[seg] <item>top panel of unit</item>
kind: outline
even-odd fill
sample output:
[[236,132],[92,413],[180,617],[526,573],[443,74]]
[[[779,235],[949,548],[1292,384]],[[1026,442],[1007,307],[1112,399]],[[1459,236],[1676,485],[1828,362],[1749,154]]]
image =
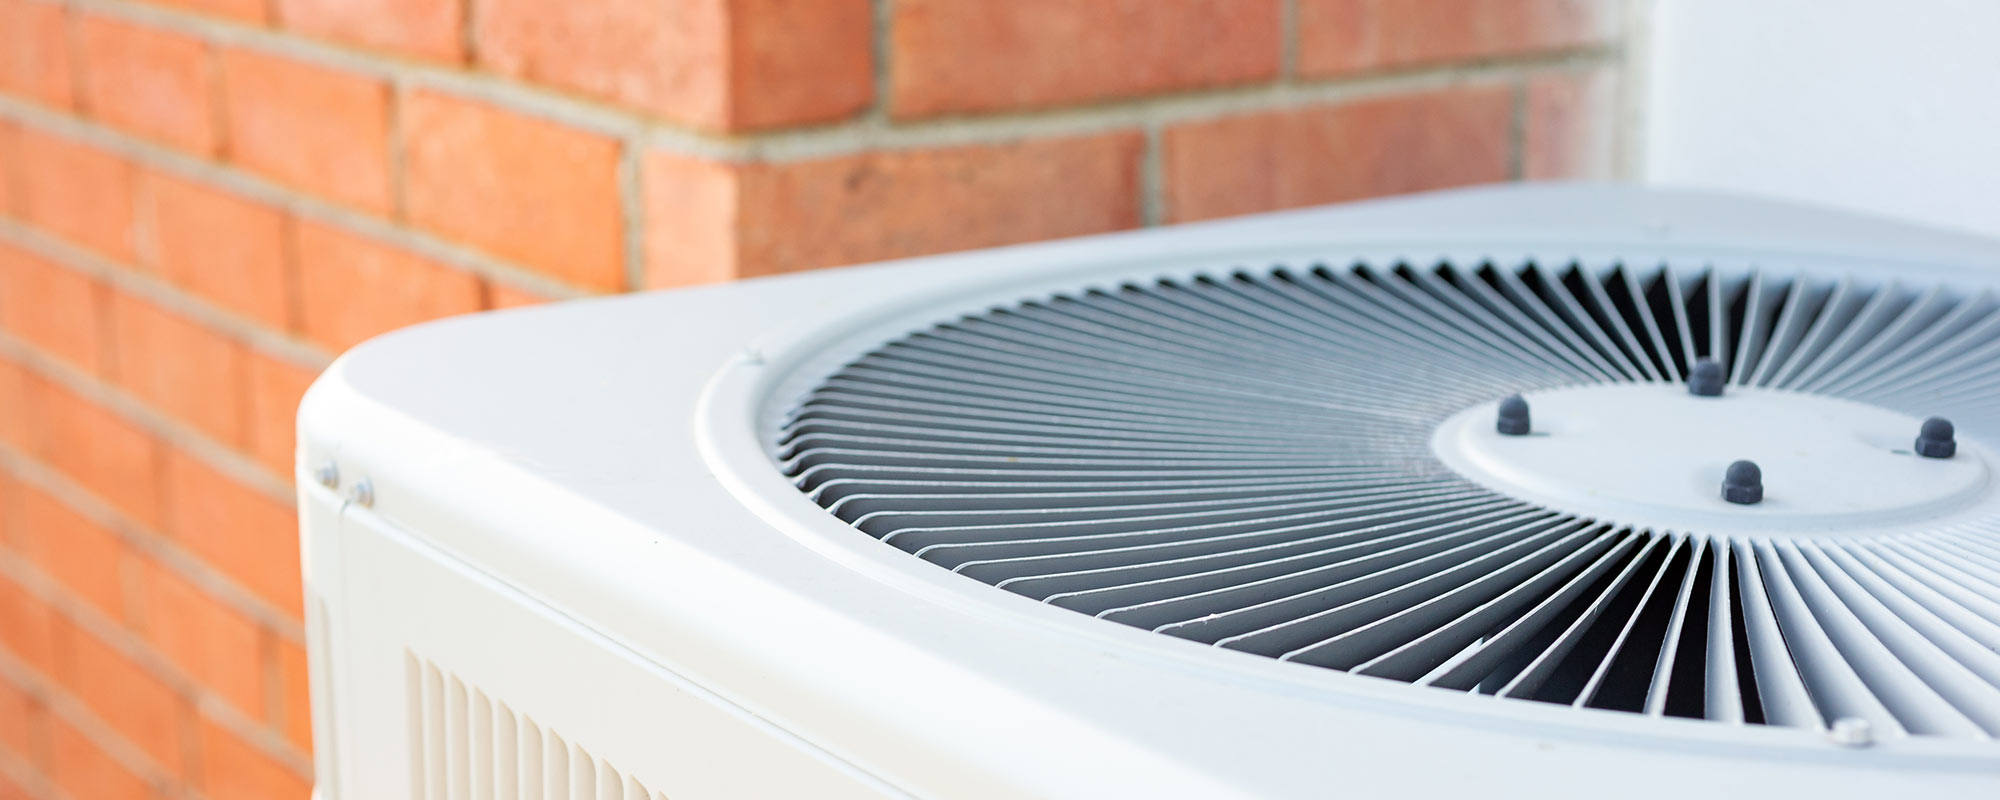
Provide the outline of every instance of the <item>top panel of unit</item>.
[[[302,418],[305,462],[337,454],[375,472],[379,513],[435,528],[455,551],[496,563],[530,550],[592,546],[572,531],[559,543],[526,523],[582,512],[667,536],[808,595],[829,614],[858,607],[913,639],[957,608],[1002,648],[1018,628],[1056,628],[1233,673],[1401,702],[1549,721],[1551,703],[1486,703],[1401,683],[1601,709],[1823,729],[1855,719],[1881,737],[1983,738],[1995,731],[1992,584],[1983,537],[1867,552],[1695,526],[1562,493],[1579,475],[1612,474],[1618,453],[1511,453],[1519,441],[1488,438],[1483,406],[1521,392],[1548,433],[1574,422],[1622,448],[1666,446],[1641,417],[1576,413],[1608,402],[1566,392],[1660,390],[1643,401],[1692,420],[1732,405],[1686,406],[1685,380],[1703,358],[1722,361],[1730,383],[1720,402],[1792,394],[1866,409],[1808,408],[1844,436],[1890,437],[1934,414],[1955,418],[1962,465],[1985,466],[1996,429],[1972,371],[1932,370],[1958,394],[1943,404],[1894,376],[1942,337],[1964,345],[1984,333],[2000,245],[1971,237],[1762,201],[1600,186],[1544,186],[1469,191],[984,251],[446,321],[386,336],[349,353],[320,383]],[[1719,451],[1660,468],[1684,479],[1685,499],[1634,471],[1631,505],[1735,513],[1707,503],[1734,454]],[[1942,481],[1896,475],[1906,505],[1983,514],[1987,472]],[[1726,422],[1752,430],[1771,413],[1786,422],[1760,449],[1773,510],[1790,500],[1784,436],[1813,434],[1782,401]],[[489,530],[527,509],[513,538],[457,532],[447,521]],[[1214,658],[1190,641],[1274,658]],[[886,593],[922,592],[939,602],[898,604]],[[1891,467],[1933,465],[1869,450]],[[827,574],[830,557],[866,580]],[[1002,474],[1032,485],[989,491]]]

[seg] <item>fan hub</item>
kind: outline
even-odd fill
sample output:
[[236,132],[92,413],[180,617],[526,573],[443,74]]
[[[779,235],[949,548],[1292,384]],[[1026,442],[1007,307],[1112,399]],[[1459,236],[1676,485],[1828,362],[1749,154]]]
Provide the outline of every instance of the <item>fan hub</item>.
[[[1949,516],[1992,496],[1988,453],[1963,439],[1954,458],[1924,458],[1911,451],[1923,420],[1850,400],[1792,392],[1731,386],[1721,397],[1697,397],[1676,383],[1581,385],[1524,394],[1532,411],[1533,432],[1522,437],[1496,432],[1496,403],[1486,403],[1455,414],[1438,427],[1431,444],[1446,465],[1489,488],[1562,511],[1654,529],[1708,533],[1816,535],[1898,526]],[[1741,458],[1761,466],[1765,498],[1752,506],[1727,503],[1720,492],[1728,466]]]

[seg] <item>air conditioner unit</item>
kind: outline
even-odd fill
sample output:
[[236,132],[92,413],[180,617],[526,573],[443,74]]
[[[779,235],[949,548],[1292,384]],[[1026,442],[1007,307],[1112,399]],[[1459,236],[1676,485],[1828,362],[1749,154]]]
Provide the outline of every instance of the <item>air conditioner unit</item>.
[[322,800],[794,797],[2000,797],[2000,294],[2000,243],[1836,213],[1739,198],[1602,186],[1526,186],[1419,196],[459,318],[385,335],[346,354],[314,385],[301,411],[300,477],[319,792]]

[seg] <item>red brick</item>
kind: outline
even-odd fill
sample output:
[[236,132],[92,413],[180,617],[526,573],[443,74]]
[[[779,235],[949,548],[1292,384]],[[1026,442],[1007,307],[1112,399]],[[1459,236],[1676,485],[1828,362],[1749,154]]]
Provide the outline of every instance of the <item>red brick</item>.
[[739,258],[737,232],[739,202],[737,172],[731,165],[656,152],[646,159],[643,178],[646,206],[646,288],[667,288],[725,281],[736,277]]
[[165,484],[174,501],[168,531],[178,543],[239,584],[296,618],[303,618],[297,518],[290,506],[243,484],[183,452],[173,450],[168,459]]
[[225,308],[275,328],[289,329],[287,261],[284,247],[287,216],[278,209],[229,192],[159,172],[146,173],[148,211],[158,248],[157,265],[164,278],[203,296]]
[[125,615],[123,580],[125,557],[129,548],[116,534],[99,526],[53,497],[31,487],[21,487],[19,504],[21,531],[18,541],[22,554],[45,574],[61,583],[67,590],[114,619]]
[[[15,477],[4,469],[0,469],[0,548],[16,548],[17,532],[19,528],[16,496],[20,490]],[[0,403],[7,403],[11,399],[5,395],[0,395]]]
[[38,701],[13,684],[0,679],[0,752],[7,752],[26,763],[38,748],[39,731],[43,721],[44,710]]
[[37,423],[34,452],[44,461],[131,518],[156,528],[161,518],[158,473],[160,442],[152,435],[117,414],[31,373],[24,382],[30,411]]
[[0,244],[0,327],[47,353],[86,372],[96,373],[102,368],[102,341],[99,334],[100,304],[105,289],[97,280],[81,272],[58,265],[27,252]]
[[1168,216],[1177,222],[1507,179],[1509,170],[1512,93],[1504,87],[1477,87],[1372,99],[1336,106],[1255,114],[1187,124],[1168,129],[1164,141],[1165,191]]
[[16,168],[19,161],[16,140],[18,135],[16,127],[11,121],[0,120],[0,217],[19,216],[14,197]]
[[[1122,229],[1139,224],[1138,163],[1142,142],[1136,133],[1111,134],[939,149],[875,152],[802,162],[749,164],[737,168],[735,275],[751,276]],[[650,245],[657,261],[672,243],[655,239]],[[657,203],[670,188],[650,186],[647,194]],[[669,272],[658,280],[676,279]]]
[[99,149],[25,127],[16,130],[15,143],[21,194],[14,202],[26,222],[83,247],[124,262],[132,260],[133,250],[135,170],[129,163]]
[[68,655],[57,679],[98,718],[150,757],[152,761],[169,774],[180,774],[182,746],[181,721],[188,710],[183,700],[163,681],[110,645],[72,623],[60,623],[59,634],[66,642]]
[[289,478],[293,473],[297,408],[303,395],[318,372],[253,350],[249,355],[247,399],[248,413],[249,453],[272,472]]
[[30,432],[38,428],[38,421],[30,417],[32,410],[26,390],[24,372],[18,364],[0,357],[0,441],[23,451],[32,451],[38,441]]
[[266,0],[145,0],[154,3],[182,8],[193,12],[229,18],[257,24],[266,23],[269,19]]
[[464,0],[276,0],[277,13],[284,26],[302,34],[434,61],[456,62],[463,59],[462,35]]
[[497,282],[489,282],[486,307],[497,310],[523,307],[550,302],[551,298],[533,290]]
[[280,688],[277,723],[287,740],[304,752],[312,752],[312,741],[309,676],[307,652],[299,645],[286,641],[280,641],[277,652],[277,659]]
[[301,329],[306,336],[334,350],[343,350],[377,334],[427,320],[480,310],[481,285],[478,277],[389,245],[324,225],[301,221],[298,227],[297,247],[302,304]]
[[7,579],[0,578],[0,645],[23,663],[47,676],[53,676],[57,670],[54,653],[54,618],[52,609],[21,587]]
[[65,109],[74,106],[74,85],[68,45],[66,13],[59,3],[36,0],[0,0],[0,30],[6,31],[7,47],[0,54],[0,91],[28,98],[45,105]]
[[600,0],[572,3],[551,3],[540,0],[488,0],[481,6],[476,57],[480,66],[503,75],[604,99],[701,127],[723,128],[728,118],[727,0]]
[[622,227],[617,176],[618,144],[613,140],[546,121],[515,115],[489,105],[422,91],[410,99],[405,117],[409,217],[415,224],[575,284],[596,289],[616,289],[622,286]]
[[873,10],[870,0],[731,0],[730,9],[728,104],[723,126],[737,130],[830,121],[846,117],[865,109],[874,100],[873,53]]
[[226,50],[220,58],[231,160],[277,180],[374,214],[387,216],[391,209],[391,179],[389,173],[389,88],[383,81],[253,51]]
[[155,797],[152,785],[111,756],[84,734],[61,720],[53,720],[50,729],[50,760],[49,779],[71,798],[95,800],[144,800]]
[[198,323],[135,296],[121,292],[113,293],[110,317],[116,353],[116,381],[147,404],[188,423],[220,442],[237,446],[245,441],[242,399],[246,379],[245,348],[240,344]]
[[224,700],[253,718],[263,715],[264,693],[262,678],[261,629],[245,615],[221,603],[163,565],[149,562],[140,570],[140,598],[145,617],[145,638],[163,655]]
[[162,30],[86,14],[80,17],[78,42],[84,80],[84,101],[92,117],[171,146],[201,153],[213,153],[218,143],[206,45],[199,40]]
[[235,734],[205,719],[200,729],[204,794],[212,800],[305,800],[312,790],[307,779],[260,749],[244,741]]
[[873,14],[869,0],[598,0],[588,3],[548,3],[537,0],[492,0],[481,7],[478,59],[482,67],[504,75],[606,100],[689,125],[712,130],[738,130],[827,121],[846,117],[866,108],[873,98]]
[[1606,179],[1614,176],[1614,142],[1612,126],[1616,118],[1613,78],[1607,71],[1583,73],[1555,73],[1535,76],[1527,81],[1522,154],[1523,178],[1536,180],[1569,179]]
[[1297,0],[1298,67],[1301,74],[1314,77],[1511,56],[1589,45],[1602,39],[1606,24],[1604,4],[1590,0]]
[[1275,78],[1279,69],[1280,3],[1275,0],[1008,0],[1004,2],[963,2],[959,0],[900,0],[896,4],[892,41],[891,110],[898,117],[1063,105],[1153,93],[1247,83]]

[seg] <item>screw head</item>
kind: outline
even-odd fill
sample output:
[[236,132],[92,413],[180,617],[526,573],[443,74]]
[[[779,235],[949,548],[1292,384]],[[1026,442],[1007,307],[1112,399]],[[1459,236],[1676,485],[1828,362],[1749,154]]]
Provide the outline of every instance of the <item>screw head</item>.
[[1763,489],[1761,481],[1761,470],[1754,462],[1747,460],[1739,460],[1732,463],[1727,469],[1722,489],[1723,498],[1730,503],[1749,505],[1759,503],[1763,498]]
[[1874,741],[1871,723],[1865,719],[1854,717],[1844,717],[1833,721],[1828,730],[1829,738],[1837,744],[1849,747],[1864,747],[1872,745]]
[[337,489],[340,482],[339,470],[336,464],[331,460],[320,463],[313,471],[314,479],[321,485],[329,489]]
[[349,492],[348,498],[350,502],[364,508],[371,507],[374,499],[374,494],[371,481],[364,478],[353,485]]
[[1699,358],[1690,371],[1687,384],[1690,394],[1705,397],[1713,397],[1722,395],[1724,390],[1725,376],[1721,365],[1712,358]]
[[1929,458],[1946,459],[1953,457],[1956,449],[1955,434],[1955,426],[1948,420],[1941,417],[1930,417],[1922,423],[1919,437],[1915,440],[1914,450],[1921,456]]
[[1502,399],[1499,404],[1496,426],[1497,431],[1504,435],[1516,436],[1528,434],[1531,430],[1529,405],[1521,395],[1515,394]]

